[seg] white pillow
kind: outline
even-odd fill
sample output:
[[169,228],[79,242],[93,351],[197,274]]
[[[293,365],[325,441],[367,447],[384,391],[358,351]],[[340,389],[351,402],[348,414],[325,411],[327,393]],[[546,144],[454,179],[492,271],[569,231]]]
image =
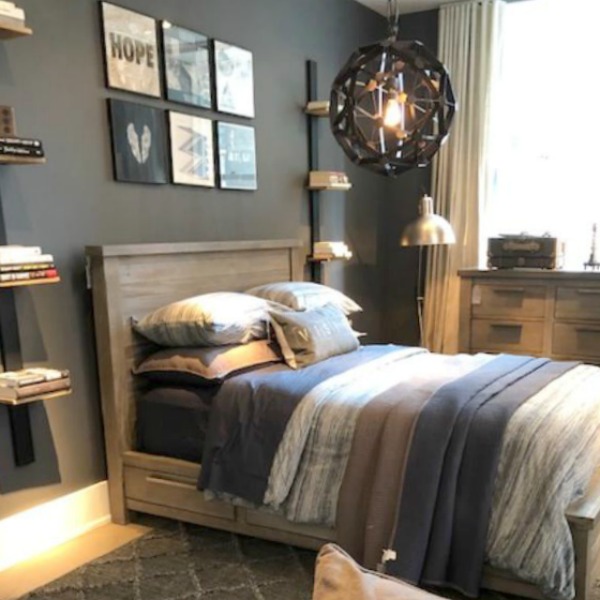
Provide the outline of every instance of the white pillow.
[[233,344],[243,344],[255,339],[263,339],[267,337],[268,310],[274,305],[263,299],[245,294],[229,292],[218,292],[193,297],[169,304],[150,313],[138,321],[133,320],[133,326],[136,331],[157,344],[170,347],[217,346]]
[[329,304],[333,304],[343,311],[346,316],[353,313],[363,311],[361,307],[349,297],[330,287],[310,282],[291,282],[287,281],[263,285],[247,290],[245,293],[282,304],[294,310],[308,310],[321,307]]

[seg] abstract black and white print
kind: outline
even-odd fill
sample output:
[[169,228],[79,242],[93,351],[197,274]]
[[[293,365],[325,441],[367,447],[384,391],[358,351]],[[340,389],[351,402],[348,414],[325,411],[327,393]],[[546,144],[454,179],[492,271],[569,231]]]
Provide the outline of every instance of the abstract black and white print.
[[220,183],[220,187],[224,189],[257,190],[257,177],[255,132],[253,127],[237,125],[231,123],[219,122],[218,126]]
[[209,42],[207,37],[197,32],[173,25],[163,20],[162,24],[167,98],[172,101],[188,104],[204,108],[212,108]]
[[187,114],[169,111],[171,149],[171,161],[173,182],[180,184],[210,187],[214,187],[215,183],[214,155],[213,146],[213,129],[211,120]]
[[250,51],[223,42],[215,41],[214,46],[216,79],[217,107],[218,111],[250,118],[255,117],[254,94],[253,57]]
[[107,85],[112,88],[120,89],[154,97],[161,97],[158,49],[158,40],[156,22],[153,18],[141,14],[103,1],[101,6],[104,40],[106,73]]
[[166,131],[163,111],[155,108],[110,98],[109,103],[112,138],[114,171],[116,181],[159,184],[167,183],[166,136]]

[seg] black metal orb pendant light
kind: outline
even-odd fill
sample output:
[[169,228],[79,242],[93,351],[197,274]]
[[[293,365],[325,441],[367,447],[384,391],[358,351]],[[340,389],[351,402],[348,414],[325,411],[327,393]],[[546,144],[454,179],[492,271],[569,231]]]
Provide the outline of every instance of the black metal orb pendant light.
[[388,0],[390,35],[388,39],[359,49],[353,53],[333,82],[330,101],[330,121],[333,134],[349,158],[358,165],[384,175],[395,176],[413,168],[427,166],[447,137],[456,109],[456,103],[449,75],[443,64],[419,41],[398,41],[398,17],[397,0]]

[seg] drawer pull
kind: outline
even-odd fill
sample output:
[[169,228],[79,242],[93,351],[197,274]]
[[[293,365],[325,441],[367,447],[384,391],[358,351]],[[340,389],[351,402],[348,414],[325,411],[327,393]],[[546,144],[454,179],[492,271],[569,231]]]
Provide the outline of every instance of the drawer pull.
[[145,480],[149,483],[157,484],[186,489],[197,491],[196,483],[191,480],[182,480],[172,479],[164,477],[151,476],[147,476]]
[[576,327],[575,330],[578,333],[600,333],[600,327],[595,327],[597,328],[591,327]]
[[576,293],[580,295],[600,295],[600,289],[578,289],[577,288]]
[[509,323],[492,323],[491,326],[493,328],[502,328],[521,329],[523,326],[521,324]]
[[525,288],[513,287],[497,287],[499,288],[494,288],[494,292],[500,294],[504,293],[509,294],[523,294],[526,292]]

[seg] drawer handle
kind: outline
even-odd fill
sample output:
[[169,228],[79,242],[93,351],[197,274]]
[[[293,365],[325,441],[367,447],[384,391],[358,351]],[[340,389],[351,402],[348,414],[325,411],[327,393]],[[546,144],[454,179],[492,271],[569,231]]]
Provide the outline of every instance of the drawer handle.
[[519,294],[524,294],[526,290],[524,289],[526,288],[510,287],[497,287],[499,288],[494,288],[494,292],[496,293]]
[[[147,476],[145,480],[149,483],[164,485],[184,489],[188,489],[192,490],[197,491],[196,483],[191,480],[180,480],[161,477],[153,476]],[[191,482],[193,483],[188,483],[188,481]]]
[[578,333],[600,333],[600,328],[586,327],[576,327],[575,330]]
[[524,326],[520,324],[506,323],[494,323],[490,325],[493,328],[516,328],[520,329]]
[[600,289],[578,289],[577,288],[576,293],[580,295],[600,295]]

